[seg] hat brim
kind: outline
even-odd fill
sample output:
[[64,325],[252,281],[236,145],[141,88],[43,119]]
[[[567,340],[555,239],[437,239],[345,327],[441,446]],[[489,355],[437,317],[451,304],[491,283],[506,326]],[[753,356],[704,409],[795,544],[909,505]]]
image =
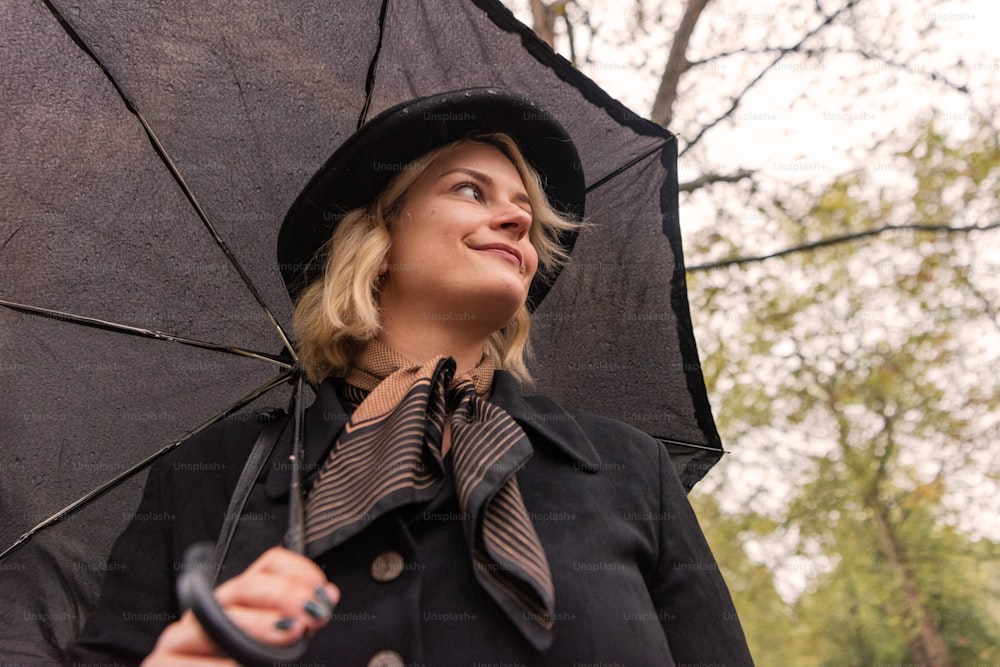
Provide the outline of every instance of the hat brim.
[[[368,205],[399,171],[431,149],[475,134],[506,133],[515,140],[526,160],[539,174],[546,195],[556,211],[578,219],[583,218],[585,199],[585,180],[576,149],[569,136],[555,118],[531,101],[507,90],[495,88],[473,88],[419,98],[390,108],[373,118],[343,143],[310,181],[288,211],[279,233],[277,250],[280,273],[294,302],[309,283],[321,277],[324,259],[317,254],[331,236],[338,222],[351,210]],[[538,306],[552,285],[537,275],[531,286],[528,299],[529,309]],[[576,232],[562,234],[559,241],[568,254],[576,241]]]

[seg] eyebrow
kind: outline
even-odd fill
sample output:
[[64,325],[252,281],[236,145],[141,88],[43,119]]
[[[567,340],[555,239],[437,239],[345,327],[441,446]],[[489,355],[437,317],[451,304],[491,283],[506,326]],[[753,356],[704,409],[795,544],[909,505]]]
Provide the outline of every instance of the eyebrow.
[[[483,182],[487,185],[492,186],[494,182],[490,176],[480,171],[474,169],[463,167],[455,167],[441,174],[441,178],[457,172],[463,173]],[[529,196],[525,193],[519,193],[514,197],[514,201],[526,204],[530,210],[533,208]]]

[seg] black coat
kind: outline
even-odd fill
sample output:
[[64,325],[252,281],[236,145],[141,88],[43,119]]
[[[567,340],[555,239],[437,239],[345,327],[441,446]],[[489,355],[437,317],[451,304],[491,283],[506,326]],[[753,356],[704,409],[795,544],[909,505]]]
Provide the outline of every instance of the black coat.
[[[544,654],[532,648],[477,583],[466,547],[454,492],[449,483],[428,505],[405,507],[382,516],[366,530],[317,559],[342,594],[332,620],[312,640],[303,664],[364,665],[379,651],[395,651],[406,665],[519,665],[750,665],[752,660],[727,589],[664,448],[652,438],[623,423],[577,411],[570,412],[542,397],[524,397],[510,374],[497,371],[491,401],[505,408],[527,432],[536,452],[518,475],[523,497],[549,561],[554,580],[556,605],[555,642]],[[113,550],[101,599],[71,655],[77,662],[137,662],[151,650],[158,635],[178,614],[174,580],[184,551],[191,542],[216,541],[235,482],[262,425],[253,421],[226,421],[167,456],[151,470],[140,507]],[[291,435],[288,427],[252,493],[223,570],[222,580],[237,574],[266,549],[281,542],[286,526]],[[306,415],[306,468],[317,468],[348,417],[336,395],[334,379],[326,381]],[[383,582],[387,552],[397,552],[405,560],[396,577]]]

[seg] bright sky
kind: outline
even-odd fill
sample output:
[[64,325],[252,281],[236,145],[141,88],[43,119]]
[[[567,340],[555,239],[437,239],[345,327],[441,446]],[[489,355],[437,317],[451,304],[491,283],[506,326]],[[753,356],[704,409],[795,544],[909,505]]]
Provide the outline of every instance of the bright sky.
[[[988,113],[1000,102],[1000,56],[995,29],[1000,23],[1000,2],[989,0],[954,0],[927,11],[897,1],[862,0],[854,16],[862,32],[878,40],[883,32],[894,35],[902,52],[898,66],[866,61],[852,55],[832,56],[820,62],[790,55],[747,95],[732,119],[716,127],[697,153],[680,158],[680,180],[694,179],[704,171],[732,171],[741,167],[758,170],[766,181],[798,182],[831,178],[836,174],[862,165],[877,166],[870,149],[874,141],[898,132],[905,135],[932,112],[938,121],[961,134],[973,110]],[[648,115],[667,53],[666,30],[647,19],[648,35],[636,34],[634,17],[620,8],[633,6],[633,0],[579,0],[602,35],[626,45],[593,49],[595,63],[580,62],[580,68],[612,95],[642,115]],[[706,48],[702,36],[713,30],[731,34],[736,28],[749,45],[789,45],[803,33],[787,23],[815,26],[817,22],[811,10],[790,17],[777,7],[763,12],[754,0],[715,0],[709,4],[691,41],[691,56],[697,58],[741,45],[724,43]],[[675,113],[679,121],[670,129],[691,140],[698,121],[710,120],[749,79],[737,69],[743,58],[719,60],[702,69],[694,87],[684,80]],[[700,226],[706,218],[698,197],[684,202],[680,216],[685,230]],[[932,71],[969,86],[972,95],[965,96],[928,80]],[[527,0],[510,0],[507,4],[530,25]],[[930,15],[939,26],[937,34],[922,36],[916,32]],[[682,0],[644,0],[648,17],[657,4],[679,8]],[[887,11],[892,3],[911,13],[889,20]],[[577,31],[578,52],[586,52],[585,28]],[[860,81],[846,90],[841,83],[843,74]],[[563,54],[569,52],[564,36],[556,45]],[[668,16],[663,25],[672,27],[677,19]],[[841,3],[825,0],[822,4],[831,8]],[[888,154],[873,156],[889,162]],[[943,68],[960,60],[963,65]]]

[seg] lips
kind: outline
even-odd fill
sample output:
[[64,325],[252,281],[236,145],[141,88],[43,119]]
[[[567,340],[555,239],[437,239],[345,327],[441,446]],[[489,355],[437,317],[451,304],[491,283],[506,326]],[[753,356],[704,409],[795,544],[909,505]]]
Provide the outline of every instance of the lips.
[[502,243],[493,243],[475,247],[475,250],[495,253],[509,260],[515,265],[519,267],[522,265],[522,255],[516,248]]

